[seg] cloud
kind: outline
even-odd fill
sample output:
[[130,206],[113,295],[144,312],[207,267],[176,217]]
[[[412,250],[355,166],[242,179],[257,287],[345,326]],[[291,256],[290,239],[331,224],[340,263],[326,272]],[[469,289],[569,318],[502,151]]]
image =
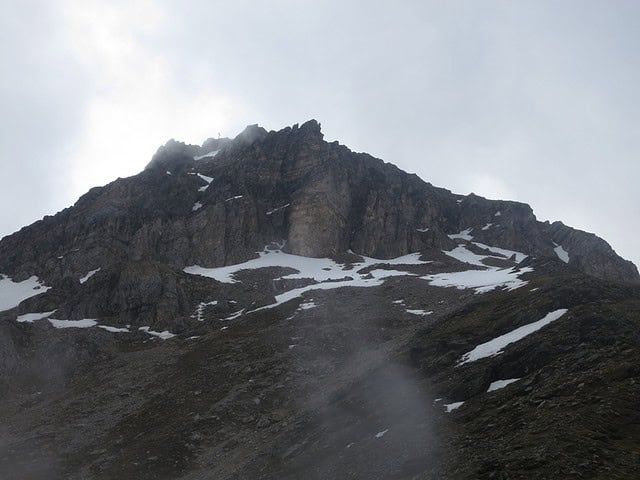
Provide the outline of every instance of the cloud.
[[[165,53],[154,46],[155,37],[165,28],[170,28],[167,13],[153,2],[145,1],[112,2],[67,0],[67,16],[65,20],[75,55],[91,74],[94,93],[85,111],[84,130],[71,155],[74,193],[79,196],[89,185],[102,184],[116,177],[134,174],[141,170],[159,145],[172,138],[198,143],[217,132],[226,130],[232,114],[241,114],[242,102],[203,86],[195,90],[187,90],[175,80]],[[81,37],[83,42],[72,42]]]

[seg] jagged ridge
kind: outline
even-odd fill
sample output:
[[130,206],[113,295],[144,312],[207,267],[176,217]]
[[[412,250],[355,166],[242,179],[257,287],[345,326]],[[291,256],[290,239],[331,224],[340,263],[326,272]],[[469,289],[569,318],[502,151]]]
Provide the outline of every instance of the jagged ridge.
[[[0,242],[0,271],[22,278],[35,273],[49,282],[57,282],[66,277],[77,278],[90,269],[117,262],[143,260],[159,261],[179,268],[195,263],[214,267],[246,260],[270,241],[286,239],[288,251],[305,256],[332,256],[349,250],[384,259],[416,251],[453,246],[447,234],[470,228],[477,240],[534,255],[555,257],[555,244],[563,245],[570,253],[569,264],[592,275],[609,280],[639,281],[636,266],[618,257],[607,243],[596,236],[561,225],[537,222],[529,205],[513,202],[488,200],[472,194],[464,197],[436,187],[368,155],[353,153],[341,144],[324,142],[319,123],[313,121],[272,133],[251,125],[235,139],[210,139],[201,147],[171,141],[161,148],[144,171],[133,177],[117,180],[104,187],[94,188],[72,207],[25,228]],[[193,160],[213,150],[220,150],[216,156]],[[209,187],[195,172],[213,178]]]

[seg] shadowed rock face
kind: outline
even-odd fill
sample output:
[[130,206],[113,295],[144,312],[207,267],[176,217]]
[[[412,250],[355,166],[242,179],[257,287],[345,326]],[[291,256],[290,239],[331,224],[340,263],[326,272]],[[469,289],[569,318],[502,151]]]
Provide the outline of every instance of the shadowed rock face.
[[618,257],[608,243],[593,234],[574,229],[558,221],[551,224],[545,224],[544,229],[554,242],[563,246],[566,250],[571,252],[569,260],[569,264],[586,273],[602,279],[615,280],[628,280],[638,282],[638,271],[635,265],[631,262],[618,258],[617,262],[611,260]]

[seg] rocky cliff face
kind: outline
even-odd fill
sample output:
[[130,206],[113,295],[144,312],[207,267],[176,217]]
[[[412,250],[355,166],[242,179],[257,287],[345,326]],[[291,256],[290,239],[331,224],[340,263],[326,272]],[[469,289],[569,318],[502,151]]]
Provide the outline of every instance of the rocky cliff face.
[[235,139],[210,139],[202,148],[171,141],[160,149],[143,173],[117,181],[86,193],[74,206],[11,235],[0,242],[0,271],[21,278],[36,274],[51,283],[82,276],[89,270],[127,261],[159,261],[182,269],[185,265],[220,266],[246,260],[271,241],[285,241],[287,252],[314,257],[337,255],[350,250],[378,258],[390,258],[416,251],[447,248],[454,245],[447,235],[470,229],[475,240],[537,256],[557,257],[554,249],[559,245],[569,253],[569,264],[599,278],[621,281],[639,281],[638,271],[631,263],[619,258],[606,242],[596,236],[555,223],[550,225],[537,222],[529,206],[513,202],[488,200],[472,194],[466,197],[438,188],[366,154],[355,154],[339,144],[324,142],[318,122],[312,121],[276,132],[268,132],[256,126],[249,127]]
[[[273,132],[253,124],[234,139],[208,139],[201,147],[172,141],[161,147],[142,173],[90,190],[75,205],[0,240],[0,471],[8,478],[140,479],[455,478],[627,478],[640,467],[637,398],[639,283],[638,270],[598,237],[557,223],[539,223],[528,204],[452,194],[370,156],[324,140],[317,121]],[[531,327],[555,312],[567,313],[539,331]],[[465,364],[464,356],[479,349],[487,354]]]
[[[488,200],[475,195],[461,196],[439,188],[367,154],[358,154],[335,142],[325,143],[318,122],[312,121],[273,133],[252,125],[234,139],[210,139],[201,147],[171,141],[161,147],[143,172],[91,190],[72,207],[25,228],[0,242],[0,271],[18,281],[36,275],[55,289],[42,299],[42,308],[57,308],[74,318],[115,316],[120,324],[132,321],[165,324],[171,319],[181,325],[190,314],[194,300],[179,287],[184,266],[217,267],[246,261],[271,242],[284,242],[286,252],[309,257],[336,257],[350,251],[376,258],[393,258],[413,252],[435,252],[456,247],[450,236],[464,230],[478,243],[519,251],[531,256],[558,258],[557,247],[568,253],[568,265],[599,278],[616,281],[639,282],[636,266],[620,258],[602,238],[556,223],[549,225],[537,221],[529,205],[514,202]],[[77,280],[99,268],[101,272],[84,285]],[[60,307],[60,291],[68,299]]]

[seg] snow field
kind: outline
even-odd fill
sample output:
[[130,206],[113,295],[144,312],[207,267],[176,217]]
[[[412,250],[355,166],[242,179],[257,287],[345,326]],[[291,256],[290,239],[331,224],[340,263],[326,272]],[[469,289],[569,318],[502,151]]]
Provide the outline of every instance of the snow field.
[[0,274],[0,311],[8,310],[17,306],[26,299],[47,291],[51,288],[46,286],[35,275],[29,278],[20,282],[15,282],[7,276]]
[[499,287],[503,287],[510,291],[522,287],[529,282],[520,279],[519,275],[533,271],[529,266],[521,269],[509,268],[505,269],[491,268],[483,270],[472,270],[457,272],[428,275],[420,278],[430,281],[430,285],[444,287],[455,287],[459,289],[474,289],[476,294],[486,293]]
[[65,328],[89,328],[97,325],[97,321],[94,319],[68,320],[63,320],[53,319],[49,318],[49,321],[53,327],[60,329]]

